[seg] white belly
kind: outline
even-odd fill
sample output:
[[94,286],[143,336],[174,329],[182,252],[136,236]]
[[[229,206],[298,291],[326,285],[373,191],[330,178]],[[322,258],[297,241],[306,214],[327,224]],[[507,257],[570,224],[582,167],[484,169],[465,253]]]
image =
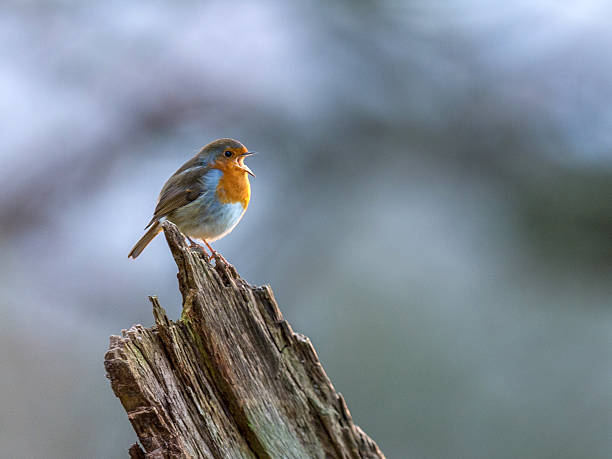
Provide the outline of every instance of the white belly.
[[168,219],[177,225],[180,231],[193,238],[203,239],[210,243],[221,238],[233,230],[242,217],[245,211],[241,203],[232,203],[226,204],[210,203],[206,196],[204,195],[182,208],[177,210],[170,215]]

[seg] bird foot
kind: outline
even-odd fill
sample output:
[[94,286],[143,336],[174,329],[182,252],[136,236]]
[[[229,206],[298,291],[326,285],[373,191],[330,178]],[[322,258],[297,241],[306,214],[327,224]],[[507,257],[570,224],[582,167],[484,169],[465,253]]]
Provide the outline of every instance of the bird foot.
[[205,247],[192,240],[192,239],[187,236],[185,236],[189,243],[189,248],[191,249],[195,249],[204,257],[206,261],[211,261],[213,257],[207,253]]
[[211,261],[209,260],[213,257],[209,256],[204,247],[198,244],[190,244],[189,247],[190,249],[195,250],[201,254],[205,259],[207,261]]
[[204,247],[193,240],[188,236],[185,235],[185,237],[189,242],[189,248],[196,249],[201,252],[204,257],[208,262],[212,262],[213,258],[216,262],[220,261],[227,265],[231,265],[221,254],[216,251],[204,240],[203,240],[206,245],[212,254],[209,256]]
[[219,260],[223,262],[224,264],[229,265],[229,262],[218,252],[213,250],[210,259],[214,259],[218,262]]

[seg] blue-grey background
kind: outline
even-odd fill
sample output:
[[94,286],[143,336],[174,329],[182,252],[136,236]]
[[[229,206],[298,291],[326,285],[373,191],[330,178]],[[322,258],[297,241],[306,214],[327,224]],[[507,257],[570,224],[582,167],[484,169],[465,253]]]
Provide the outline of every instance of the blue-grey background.
[[162,183],[201,146],[218,137],[235,137],[262,154],[248,161],[255,174],[251,206],[235,232],[215,245],[252,284],[271,283],[284,314],[296,330],[310,336],[335,387],[344,394],[355,420],[391,458],[608,458],[612,456],[612,28],[612,6],[607,1],[427,1],[100,2],[7,0],[0,5],[0,453],[6,458],[122,458],[136,438],[106,379],[102,363],[109,336],[136,323],[153,324],[147,294],[157,294],[173,319],[181,313],[174,264],[162,237],[155,240],[134,263],[126,255],[149,219]]

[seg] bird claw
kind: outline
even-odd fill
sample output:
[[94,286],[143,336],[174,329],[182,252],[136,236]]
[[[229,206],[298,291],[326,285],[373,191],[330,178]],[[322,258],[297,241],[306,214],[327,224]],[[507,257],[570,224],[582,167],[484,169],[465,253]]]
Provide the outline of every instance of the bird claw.
[[218,262],[219,260],[223,262],[224,264],[229,265],[229,263],[219,252],[215,251],[214,250],[210,258],[213,259],[213,258]]
[[192,244],[194,245],[190,245],[189,248],[196,251],[202,255],[206,261],[210,261],[210,257],[204,248],[204,247],[197,244]]
[[189,243],[189,249],[194,249],[198,251],[204,258],[205,260],[210,262],[213,256],[209,256],[204,247],[191,239],[190,237],[186,236],[185,237]]
[[220,261],[227,265],[231,265],[221,254],[214,250],[212,248],[204,239],[204,242],[208,248],[211,252],[211,255],[208,255],[205,248],[201,245],[194,241],[188,236],[185,235],[185,237],[189,242],[189,248],[193,249],[197,249],[201,252],[204,257],[208,262],[212,262],[213,258],[216,262]]

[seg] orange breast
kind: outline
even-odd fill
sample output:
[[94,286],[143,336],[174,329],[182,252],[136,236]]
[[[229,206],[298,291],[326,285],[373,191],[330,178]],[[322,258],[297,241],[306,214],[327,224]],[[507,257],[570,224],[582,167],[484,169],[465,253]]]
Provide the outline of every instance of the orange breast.
[[223,172],[223,176],[219,180],[216,191],[219,199],[222,204],[240,202],[245,210],[246,209],[250,199],[251,191],[247,173],[236,167],[232,167],[231,166],[219,167]]

